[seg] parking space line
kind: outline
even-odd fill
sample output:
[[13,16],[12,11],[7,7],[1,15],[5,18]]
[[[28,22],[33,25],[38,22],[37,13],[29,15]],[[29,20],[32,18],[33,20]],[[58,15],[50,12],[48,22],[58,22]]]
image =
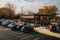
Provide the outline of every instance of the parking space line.
[[34,35],[31,35],[21,38],[22,40],[33,36]]
[[35,38],[40,36],[36,34],[31,34],[29,35],[21,38],[23,39],[30,38],[28,37],[33,37],[34,35],[34,39]]
[[24,34],[20,36],[20,35],[15,38],[19,38],[30,34],[29,32],[28,34]]
[[8,31],[10,29],[0,29],[0,31]]
[[22,32],[20,33],[13,34],[10,36],[14,36],[24,34]]
[[1,29],[0,29],[1,32],[3,30]]
[[35,39],[33,40],[37,40],[41,38],[39,37]]
[[4,31],[8,31],[10,29],[7,28],[5,29],[4,30]]
[[17,32],[3,32],[9,34],[13,34]]

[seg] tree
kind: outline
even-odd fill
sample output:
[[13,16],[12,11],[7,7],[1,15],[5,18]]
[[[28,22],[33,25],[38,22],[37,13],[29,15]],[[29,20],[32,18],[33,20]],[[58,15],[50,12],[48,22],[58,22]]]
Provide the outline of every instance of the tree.
[[38,10],[40,11],[37,13],[42,14],[48,14],[52,13],[52,14],[57,12],[58,10],[59,9],[55,6],[44,6],[44,8]]
[[15,9],[14,5],[13,5],[9,3],[7,3],[7,5],[11,12],[10,11],[11,17],[12,18],[14,18],[15,14]]
[[52,18],[55,18],[57,14],[58,8],[55,6],[51,6],[50,5],[48,13],[49,12],[52,16]]
[[34,12],[30,11],[28,11],[28,15],[34,15]]
[[0,8],[0,17],[5,18],[10,18],[10,19],[14,18],[15,14],[15,12],[14,8],[12,4],[7,3],[7,6],[6,4],[7,7],[4,7]]
[[19,19],[20,18],[20,14],[16,14],[15,17],[15,19]]
[[52,18],[56,17],[56,16],[58,9],[56,6],[45,6],[41,9],[39,9],[38,14],[42,14],[45,15],[43,14],[50,15],[51,15]]

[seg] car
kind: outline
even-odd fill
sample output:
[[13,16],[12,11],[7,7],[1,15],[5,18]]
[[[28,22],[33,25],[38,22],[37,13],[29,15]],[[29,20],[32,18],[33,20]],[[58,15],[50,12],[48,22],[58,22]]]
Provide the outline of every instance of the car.
[[3,26],[9,28],[8,25],[12,23],[7,23]]
[[0,21],[2,22],[6,21],[6,19],[1,19]]
[[3,26],[7,23],[5,22],[3,22],[2,21],[1,26]]
[[7,25],[9,26],[7,27],[11,28],[16,25],[14,24],[16,23],[11,23]]
[[60,33],[60,24],[54,24],[56,25],[52,25],[52,30],[51,31],[58,33]]
[[21,31],[21,30],[23,26],[22,24],[18,24],[18,26],[16,28]]
[[16,21],[13,20],[9,20],[9,19],[5,21],[13,23]]
[[17,31],[21,31],[21,29],[23,26],[24,25],[17,24],[11,28],[12,30]]
[[0,20],[0,26],[2,22]]
[[8,25],[12,22],[3,22],[2,21],[1,26],[8,27]]
[[50,31],[52,30],[52,25],[47,25],[44,27]]
[[22,27],[21,31],[25,33],[30,33],[34,31],[34,29],[29,26],[26,26]]
[[13,25],[15,26],[11,27],[11,30],[15,31],[19,31],[15,28],[19,25]]

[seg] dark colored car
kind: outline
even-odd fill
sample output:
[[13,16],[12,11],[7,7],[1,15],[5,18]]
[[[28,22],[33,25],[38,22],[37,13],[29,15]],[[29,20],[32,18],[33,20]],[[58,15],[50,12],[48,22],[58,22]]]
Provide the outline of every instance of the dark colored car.
[[60,33],[60,24],[55,24],[57,25],[52,25],[52,30],[51,31],[55,32]]
[[21,31],[25,33],[30,33],[34,31],[34,29],[29,26],[26,26],[22,27]]
[[11,28],[11,29],[15,31],[21,31],[21,28],[24,26],[22,25],[16,25]]
[[21,31],[21,30],[23,26],[24,25],[20,25],[20,23],[17,27],[17,29]]
[[0,20],[0,26],[2,22]]
[[18,31],[16,29],[17,25],[13,25],[15,26],[11,27],[11,30],[16,31]]

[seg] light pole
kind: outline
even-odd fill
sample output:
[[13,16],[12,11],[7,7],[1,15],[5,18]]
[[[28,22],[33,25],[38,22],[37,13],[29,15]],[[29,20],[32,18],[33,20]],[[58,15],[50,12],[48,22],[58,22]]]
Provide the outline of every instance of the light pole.
[[20,19],[22,14],[23,16],[23,7],[21,7],[21,10]]

